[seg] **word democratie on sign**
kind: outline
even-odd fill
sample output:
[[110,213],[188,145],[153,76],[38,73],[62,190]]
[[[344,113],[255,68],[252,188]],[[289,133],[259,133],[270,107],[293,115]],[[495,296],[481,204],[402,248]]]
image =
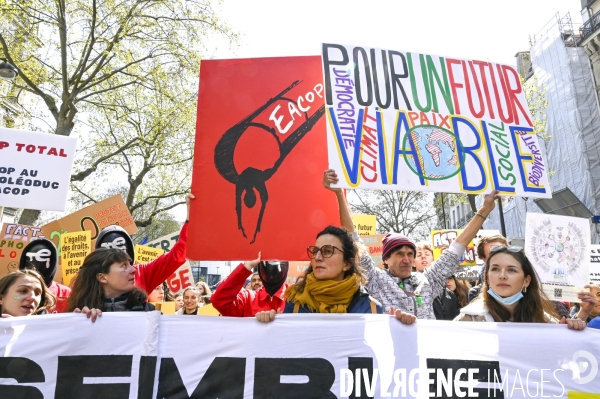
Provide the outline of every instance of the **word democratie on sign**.
[[70,182],[70,177],[76,149],[77,139],[63,136],[11,129],[0,127],[0,206],[55,211],[64,211]]
[[469,193],[479,193],[497,189],[501,194],[532,197],[551,197],[546,164],[537,139],[519,75],[514,67],[490,62],[453,58],[401,51],[325,43],[322,48],[328,140],[329,165],[341,176],[339,187]]
[[[66,314],[0,319],[0,347],[6,350],[0,361],[0,398],[113,399],[245,399],[301,398],[312,399],[360,398],[549,398],[592,399],[600,393],[598,332],[590,330],[575,332],[562,325],[519,323],[486,323],[419,320],[415,325],[405,326],[389,315],[278,315],[274,322],[262,325],[253,318],[160,316],[160,312],[106,313],[93,324],[84,315]],[[197,342],[200,329],[203,337],[200,344],[188,344]]]

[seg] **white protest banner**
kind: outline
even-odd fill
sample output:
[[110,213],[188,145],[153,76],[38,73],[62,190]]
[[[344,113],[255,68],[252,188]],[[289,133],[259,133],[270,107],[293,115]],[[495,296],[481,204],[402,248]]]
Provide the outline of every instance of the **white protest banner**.
[[[145,313],[128,312],[124,313],[106,313],[93,324],[83,316],[70,314],[27,317],[0,320],[0,346],[6,352],[0,359],[0,398],[114,398],[148,399],[152,398],[235,399],[309,398],[328,399],[355,397],[413,397],[516,398],[553,397],[591,399],[600,393],[598,366],[600,359],[600,332],[596,330],[572,331],[564,325],[513,323],[482,323],[421,320],[408,327],[388,315],[317,314],[277,315],[273,323],[263,324],[252,318],[158,316],[158,312]],[[198,331],[202,331],[202,345],[190,345],[198,340]]]
[[[0,320],[0,349],[3,353],[0,359],[0,398],[55,399],[96,398],[150,398],[154,373],[153,361],[158,354],[158,333],[160,318],[160,312],[125,312],[105,314],[94,324],[85,316],[69,313],[27,317],[14,317]],[[149,363],[152,366],[147,373]]]
[[[194,279],[192,270],[189,261],[187,261],[182,265],[166,280],[169,288],[172,294],[177,294],[182,292],[186,288],[194,285]],[[176,233],[169,234],[147,243],[147,246],[163,250],[168,253],[178,240],[179,238],[179,232],[174,232]]]
[[590,245],[590,282],[600,286],[600,245]]
[[579,302],[577,295],[590,280],[589,267],[591,238],[588,219],[535,213],[527,213],[525,239],[526,244],[525,253],[535,268],[539,276],[545,292],[551,300],[574,302]]
[[546,163],[542,156],[518,73],[514,67],[494,63],[383,49],[326,43],[321,46],[326,100],[329,164],[340,176],[339,187],[467,193],[475,194],[495,189],[506,195],[551,198]]
[[76,138],[57,135],[32,132],[0,127],[0,206],[43,210],[64,211],[65,207],[77,142]]

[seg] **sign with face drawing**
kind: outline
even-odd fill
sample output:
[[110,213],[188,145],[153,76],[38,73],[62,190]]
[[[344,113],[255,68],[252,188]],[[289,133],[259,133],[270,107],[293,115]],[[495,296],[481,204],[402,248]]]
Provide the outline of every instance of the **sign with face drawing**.
[[192,189],[197,198],[191,203],[190,222],[190,237],[194,237],[195,245],[188,245],[187,257],[193,260],[213,260],[254,259],[260,250],[264,259],[302,260],[306,258],[305,247],[313,244],[317,233],[330,224],[339,225],[335,195],[322,187],[323,172],[327,169],[327,147],[325,129],[323,90],[320,56],[202,61]]

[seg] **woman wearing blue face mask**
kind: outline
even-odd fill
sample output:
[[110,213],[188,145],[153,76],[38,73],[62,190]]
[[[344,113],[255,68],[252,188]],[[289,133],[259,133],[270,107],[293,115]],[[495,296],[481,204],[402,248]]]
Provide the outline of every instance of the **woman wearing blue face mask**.
[[[518,322],[539,323],[555,323],[568,324],[568,329],[581,330],[586,327],[585,321],[577,318],[568,320],[564,318],[559,321],[553,305],[543,292],[539,279],[532,265],[523,252],[521,247],[501,246],[495,248],[491,251],[485,266],[484,275],[484,285],[479,296],[470,304],[460,310],[461,314],[453,320],[458,321]],[[579,298],[582,302],[582,308],[594,307],[598,300],[588,292],[579,292]]]

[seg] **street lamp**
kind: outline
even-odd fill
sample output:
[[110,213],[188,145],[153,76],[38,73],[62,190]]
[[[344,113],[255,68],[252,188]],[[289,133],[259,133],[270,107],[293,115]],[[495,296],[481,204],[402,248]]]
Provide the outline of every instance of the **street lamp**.
[[17,68],[14,66],[8,63],[6,59],[1,59],[0,57],[0,79],[11,81],[17,76],[19,72]]

